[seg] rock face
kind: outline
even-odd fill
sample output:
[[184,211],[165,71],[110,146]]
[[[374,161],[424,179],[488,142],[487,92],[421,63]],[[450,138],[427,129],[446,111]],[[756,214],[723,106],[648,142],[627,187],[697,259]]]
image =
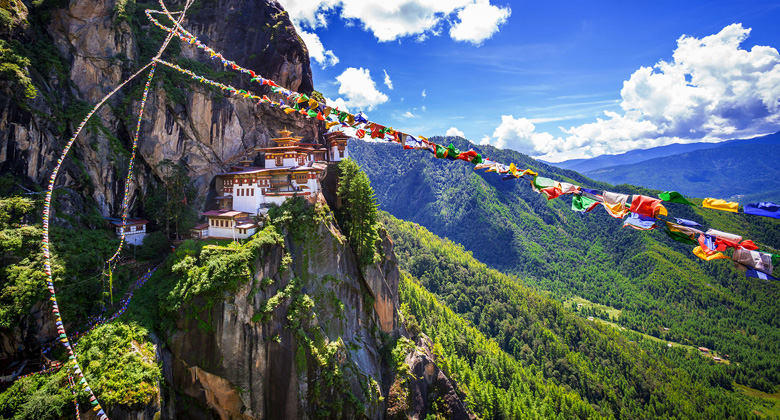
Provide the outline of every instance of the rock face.
[[[22,100],[12,95],[11,89],[0,90],[0,170],[30,183],[43,186],[65,143],[86,111],[145,63],[157,48],[163,32],[148,22],[141,11],[130,12],[130,19],[122,19],[116,3],[131,7],[135,3],[119,0],[79,0],[70,2],[66,8],[49,10],[31,9],[31,22],[39,22],[35,14],[51,16],[46,22],[18,27],[13,37],[22,42],[37,45],[52,45],[51,50],[59,53],[60,72],[50,68],[30,68],[30,74],[39,93],[35,100]],[[160,163],[166,159],[185,163],[201,197],[205,197],[214,174],[226,169],[232,158],[253,147],[270,145],[278,130],[287,127],[308,141],[320,141],[323,127],[315,121],[288,115],[240,97],[231,97],[184,78],[172,78],[176,71],[158,69],[148,101],[139,141],[139,152],[131,193],[132,214],[143,216],[142,198],[146,190],[155,185]],[[196,5],[182,24],[203,41],[227,57],[288,88],[310,94],[313,88],[308,52],[285,13],[275,1],[222,0]],[[104,216],[120,215],[130,148],[140,101],[140,90],[146,78],[144,73],[111,98],[79,137],[57,183],[81,192],[95,200]],[[197,50],[174,40],[168,51],[182,50],[180,56],[200,62],[199,73],[205,68],[237,87],[265,93],[256,83],[251,87],[248,76],[225,72]],[[166,5],[172,9],[184,3],[176,0]]]
[[[390,374],[381,355],[381,348],[402,333],[398,328],[398,269],[393,256],[378,264],[361,271],[353,253],[333,222],[321,222],[302,241],[287,234],[284,245],[270,246],[256,263],[254,277],[241,290],[224,301],[193,315],[183,311],[177,322],[176,331],[168,338],[171,369],[166,379],[172,384],[176,398],[176,417],[233,419],[250,418],[283,419],[306,418],[323,418],[323,413],[340,418],[383,418],[384,406],[379,397],[388,395],[381,385]],[[264,307],[274,300],[278,305],[266,318],[262,317]],[[384,244],[386,255],[392,255],[392,245],[386,237]],[[309,303],[304,312],[299,311],[304,301]]]

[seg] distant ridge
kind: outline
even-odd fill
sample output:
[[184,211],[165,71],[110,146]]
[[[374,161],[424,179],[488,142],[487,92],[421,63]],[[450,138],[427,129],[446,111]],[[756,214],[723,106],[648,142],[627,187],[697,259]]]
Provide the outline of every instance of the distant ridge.
[[718,144],[713,147],[646,160],[630,164],[598,168],[584,173],[591,178],[613,184],[629,184],[662,190],[673,190],[692,197],[712,197],[740,201],[767,201],[776,200],[780,186],[780,166],[777,161],[780,156],[780,133],[747,140],[735,140]]
[[584,173],[588,173],[599,169],[621,165],[630,165],[654,159],[705,149],[715,149],[736,144],[751,144],[755,145],[766,144],[780,144],[780,133],[776,133],[744,140],[740,139],[716,143],[701,142],[686,144],[672,144],[648,149],[634,150],[625,153],[612,155],[603,155],[588,159],[572,159],[556,163],[544,162],[563,169],[569,169]]

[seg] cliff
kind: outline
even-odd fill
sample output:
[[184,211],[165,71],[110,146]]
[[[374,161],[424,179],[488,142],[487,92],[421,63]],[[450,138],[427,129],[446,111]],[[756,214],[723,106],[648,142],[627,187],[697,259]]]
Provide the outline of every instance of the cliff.
[[[0,170],[31,189],[44,184],[67,139],[91,106],[144,64],[163,41],[163,31],[150,24],[143,12],[144,7],[160,8],[157,4],[136,5],[128,0],[85,0],[28,4],[13,0],[20,10],[15,24],[1,28],[7,32],[11,53],[3,55],[6,62],[13,56],[30,63],[20,67],[21,74],[28,73],[37,94],[32,100],[19,91],[20,79],[6,74],[0,84]],[[250,148],[269,145],[279,129],[286,127],[308,140],[320,140],[322,127],[314,121],[298,118],[238,97],[230,97],[183,78],[171,70],[159,69],[149,96],[139,142],[139,153],[131,191],[132,214],[143,215],[143,195],[162,175],[157,171],[162,161],[184,162],[201,198],[205,197],[214,174],[226,168],[228,161]],[[311,93],[313,85],[308,53],[283,9],[274,1],[220,0],[196,5],[183,24],[208,44],[230,58],[291,89]],[[146,78],[145,72],[111,99],[78,138],[57,183],[95,201],[104,217],[120,214],[132,136],[139,107],[141,89]],[[173,40],[164,58],[179,60],[182,65],[241,88],[250,88],[248,77],[222,71],[194,49]],[[80,207],[61,198],[59,208]],[[255,84],[252,89],[263,94],[262,88]],[[170,9],[183,2],[169,2]]]
[[[173,418],[207,419],[382,418],[424,418],[435,398],[442,396],[452,418],[470,418],[466,406],[447,377],[436,366],[427,341],[412,346],[399,317],[398,285],[400,277],[392,243],[387,235],[383,235],[379,248],[382,258],[372,265],[361,267],[325,204],[321,202],[315,207],[287,213],[273,223],[284,223],[283,235],[276,235],[273,224],[257,235],[243,247],[259,246],[258,257],[252,260],[252,278],[215,299],[202,292],[179,309],[168,334],[163,352],[164,376],[169,386],[164,415]],[[204,290],[192,284],[193,268],[185,257],[172,270],[178,274],[172,290]],[[213,253],[221,250],[204,248],[197,260],[200,267],[212,265]],[[244,252],[225,247],[224,252]]]

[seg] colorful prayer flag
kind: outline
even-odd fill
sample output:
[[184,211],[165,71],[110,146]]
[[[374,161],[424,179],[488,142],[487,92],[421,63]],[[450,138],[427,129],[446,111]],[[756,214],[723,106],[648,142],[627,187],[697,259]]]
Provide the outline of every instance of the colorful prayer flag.
[[662,200],[667,202],[671,202],[689,205],[695,205],[683,197],[680,193],[674,191],[668,192],[670,191],[666,191],[659,194],[658,197]]
[[735,202],[727,202],[721,199],[705,198],[702,204],[703,207],[708,208],[730,212],[737,213],[739,205]]
[[755,215],[780,219],[780,205],[776,204],[772,202],[762,202],[758,203],[752,203],[744,205],[744,213],[748,214]]

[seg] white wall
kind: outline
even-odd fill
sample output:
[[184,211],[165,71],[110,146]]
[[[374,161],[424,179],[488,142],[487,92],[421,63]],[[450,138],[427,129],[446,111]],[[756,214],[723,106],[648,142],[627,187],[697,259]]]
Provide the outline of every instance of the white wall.
[[229,227],[219,227],[209,226],[209,230],[208,237],[215,237],[226,238],[233,239],[233,229]]
[[125,238],[126,243],[134,245],[142,245],[143,239],[145,238],[146,234],[144,231],[140,232],[126,233]]

